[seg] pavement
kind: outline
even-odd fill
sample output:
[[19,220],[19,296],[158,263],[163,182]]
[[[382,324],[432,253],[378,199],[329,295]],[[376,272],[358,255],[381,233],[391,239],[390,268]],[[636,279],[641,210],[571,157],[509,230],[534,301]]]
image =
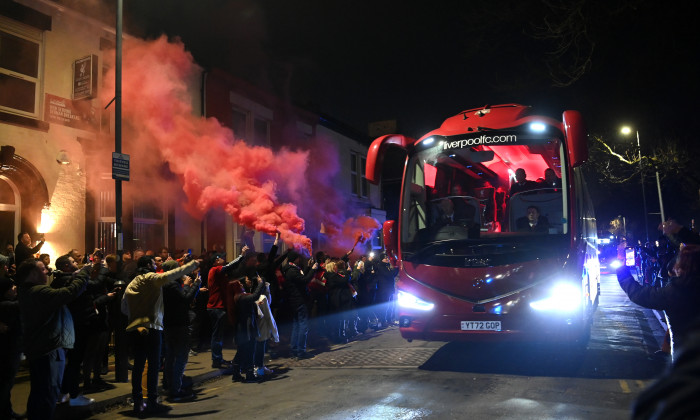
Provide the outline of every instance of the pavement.
[[[84,394],[95,401],[90,407],[69,407],[68,403],[57,405],[56,414],[56,419],[66,419],[87,418],[93,413],[103,412],[113,407],[128,404],[131,396],[131,375],[129,371],[129,382],[115,382],[114,367],[114,359],[110,356],[109,372],[101,377],[108,383],[110,389],[102,390],[98,392]],[[191,377],[194,386],[198,385],[223,375],[230,375],[232,371],[212,368],[211,353],[207,351],[190,356],[184,375]],[[23,365],[18,373],[11,397],[14,411],[20,413],[26,412],[26,405],[30,390],[29,372]],[[232,360],[237,350],[225,348],[223,352],[224,359]],[[161,388],[159,395],[164,398],[168,395]]]
[[[131,382],[115,382],[114,371],[114,358],[110,357],[109,372],[101,377],[108,383],[110,388],[85,395],[96,400],[93,404],[87,407],[71,407],[67,404],[57,405],[56,419],[83,419],[90,418],[92,414],[104,412],[119,406],[128,406],[131,395]],[[310,352],[317,356],[312,359],[298,361],[284,357],[271,360],[266,354],[266,364],[278,368],[294,367],[307,368],[317,364],[339,367],[367,367],[367,364],[380,366],[382,362],[372,363],[368,355],[359,356],[356,364],[346,357],[339,361],[335,350],[345,346],[332,344],[309,337]],[[232,371],[212,368],[210,351],[204,351],[190,357],[184,374],[192,379],[194,390],[204,383],[223,376],[230,376]],[[21,413],[26,412],[26,405],[30,390],[29,372],[23,364],[18,373],[11,397],[14,411]],[[427,346],[421,345],[416,348],[403,349],[404,351],[413,350],[399,357],[386,357],[382,359],[393,360],[392,364],[407,364],[418,367],[438,349],[432,345]],[[654,334],[660,340],[666,327],[663,312],[653,311],[659,323],[652,327],[661,332]],[[369,331],[361,336],[362,341],[398,328],[394,326],[375,332]],[[606,284],[606,294],[608,288],[616,295],[623,293],[612,277]],[[224,360],[232,360],[236,351],[235,347],[225,347],[223,351]],[[287,346],[280,344],[277,348],[283,356]],[[164,400],[167,394],[161,389],[159,393]],[[375,350],[372,355],[380,355]],[[401,359],[401,363],[395,361]]]
[[[101,413],[120,406],[129,406],[131,402],[131,371],[128,375],[128,382],[116,382],[114,370],[114,356],[110,354],[109,363],[109,372],[101,377],[108,384],[109,389],[83,394],[95,400],[90,406],[80,407],[70,407],[68,403],[56,405],[55,420],[73,420],[90,418],[92,414]],[[231,376],[233,370],[212,368],[211,351],[207,350],[189,356],[184,375],[191,378],[193,389],[196,395],[202,384],[223,376]],[[18,413],[25,413],[30,389],[29,370],[23,360],[11,392],[11,397],[13,410]],[[308,359],[298,360],[286,357],[289,353],[288,343],[280,342],[273,349],[268,345],[269,354],[265,354],[265,364],[275,369],[285,370],[289,367],[307,367]],[[308,349],[310,355],[319,356],[348,344],[332,344],[327,339],[309,334]],[[236,352],[235,346],[225,344],[223,351],[224,360],[232,360]],[[359,336],[368,339],[389,330],[398,330],[398,326],[391,326],[387,329],[376,331],[370,330]],[[160,386],[162,373],[159,377],[159,396],[163,403],[168,404],[167,398],[168,394]],[[280,352],[274,359],[269,355],[274,353]]]

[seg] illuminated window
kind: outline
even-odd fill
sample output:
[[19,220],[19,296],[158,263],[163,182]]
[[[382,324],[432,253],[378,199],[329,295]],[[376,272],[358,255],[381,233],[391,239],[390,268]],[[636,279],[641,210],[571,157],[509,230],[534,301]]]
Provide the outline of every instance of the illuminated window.
[[38,118],[39,114],[43,40],[42,31],[22,24],[0,16],[0,111],[3,111],[28,117]]

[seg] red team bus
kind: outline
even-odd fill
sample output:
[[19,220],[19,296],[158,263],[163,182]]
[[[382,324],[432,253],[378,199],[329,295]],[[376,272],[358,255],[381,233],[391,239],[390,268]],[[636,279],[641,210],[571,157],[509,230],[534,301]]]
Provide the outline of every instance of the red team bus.
[[[400,148],[406,157],[401,191],[399,221],[386,221],[383,227],[385,246],[394,263],[398,265],[397,302],[400,330],[403,338],[442,341],[550,341],[579,342],[587,338],[593,313],[597,305],[600,287],[596,221],[581,167],[588,156],[586,133],[580,113],[566,110],[561,121],[534,114],[529,106],[507,104],[467,110],[445,120],[442,125],[417,140],[401,135],[386,135],[375,139],[368,152],[366,178],[378,184],[385,155],[393,148]],[[523,170],[528,180],[523,182]]]

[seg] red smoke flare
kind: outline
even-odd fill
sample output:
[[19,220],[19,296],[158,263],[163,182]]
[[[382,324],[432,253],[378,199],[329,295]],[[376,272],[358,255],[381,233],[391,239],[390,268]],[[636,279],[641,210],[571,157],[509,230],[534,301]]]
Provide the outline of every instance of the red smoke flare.
[[[168,42],[164,36],[152,41],[125,39],[123,51],[123,124],[125,128],[125,153],[130,153],[133,172],[132,179],[153,179],[163,161],[168,162],[170,170],[178,176],[188,200],[184,207],[195,217],[200,218],[211,208],[223,208],[237,223],[272,236],[279,230],[284,243],[311,251],[311,240],[303,234],[306,222],[298,213],[303,212],[308,221],[323,221],[330,244],[328,251],[349,250],[354,240],[360,236],[369,238],[379,226],[376,220],[364,216],[343,221],[344,204],[348,203],[331,183],[338,170],[337,151],[333,146],[314,140],[314,166],[309,168],[309,152],[284,149],[274,152],[268,148],[248,145],[235,137],[235,133],[215,119],[194,116],[187,81],[199,79],[199,69],[181,42]],[[104,78],[103,100],[105,104],[111,100],[114,92],[114,64],[109,62],[111,70]],[[114,59],[112,55],[104,54],[106,62]]]
[[[234,133],[212,118],[207,119],[192,115],[191,99],[185,81],[197,74],[198,68],[181,42],[169,43],[164,36],[154,41],[131,39],[125,40],[123,52],[123,121],[137,136],[130,142],[145,151],[155,153],[159,151],[163,159],[169,163],[171,171],[179,176],[184,183],[183,188],[188,198],[187,209],[192,215],[199,218],[211,208],[220,206],[239,224],[273,236],[278,229],[282,240],[297,247],[311,248],[311,240],[302,234],[305,220],[298,216],[296,205],[278,202],[276,190],[281,187],[289,196],[297,195],[308,164],[308,152],[282,151],[276,154],[266,148],[249,146],[234,137]],[[105,77],[104,102],[109,102],[113,93],[114,74],[110,71]],[[131,149],[132,161],[147,158],[141,154],[134,154]]]

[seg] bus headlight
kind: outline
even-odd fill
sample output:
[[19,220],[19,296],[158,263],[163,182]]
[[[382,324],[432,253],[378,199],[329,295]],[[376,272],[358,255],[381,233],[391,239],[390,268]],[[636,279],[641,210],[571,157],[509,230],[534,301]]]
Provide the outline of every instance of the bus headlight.
[[581,303],[581,293],[580,286],[567,282],[561,282],[555,284],[552,288],[549,296],[543,299],[531,302],[530,307],[539,311],[553,311],[570,312],[578,309]]
[[399,290],[397,300],[398,305],[405,308],[414,309],[425,311],[433,310],[434,304],[421,299],[411,294],[404,291]]

